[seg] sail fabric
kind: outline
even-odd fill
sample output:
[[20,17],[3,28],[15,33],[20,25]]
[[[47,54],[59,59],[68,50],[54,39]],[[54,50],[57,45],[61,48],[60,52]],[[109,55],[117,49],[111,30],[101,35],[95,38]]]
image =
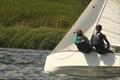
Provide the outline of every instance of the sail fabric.
[[[77,48],[74,43],[73,40],[75,37],[75,36],[74,32],[78,29],[82,29],[87,37],[90,39],[93,33],[94,33],[95,27],[98,24],[102,24],[104,26],[103,31],[107,35],[109,40],[111,41],[109,42],[113,44],[117,44],[119,45],[120,38],[119,34],[120,36],[120,30],[119,32],[120,24],[120,11],[117,9],[120,9],[119,6],[120,1],[118,0],[92,0],[88,6],[73,26],[65,36],[56,47],[53,51],[52,53],[54,53],[58,51],[72,51],[77,50]],[[114,12],[114,16],[112,13]],[[116,3],[117,5],[117,6],[115,5]],[[115,9],[115,13],[114,10],[114,8]],[[111,30],[109,29],[112,28]],[[117,17],[116,15],[117,13]],[[111,6],[112,5],[114,6]],[[114,22],[116,23],[113,23]]]
[[73,40],[75,36],[74,31],[76,31],[76,30],[81,28],[82,29],[83,29],[85,33],[88,29],[89,30],[90,27],[95,25],[95,23],[103,6],[106,0],[92,0],[88,6],[86,10],[85,8],[85,10],[75,23],[65,36],[56,47],[53,51],[52,53],[57,52],[55,51],[70,50],[77,50],[76,46],[74,45]]
[[107,35],[106,36],[110,42],[111,45],[116,46],[120,46],[120,0],[108,0],[104,10],[101,16],[99,23],[100,24],[103,26],[103,33]]

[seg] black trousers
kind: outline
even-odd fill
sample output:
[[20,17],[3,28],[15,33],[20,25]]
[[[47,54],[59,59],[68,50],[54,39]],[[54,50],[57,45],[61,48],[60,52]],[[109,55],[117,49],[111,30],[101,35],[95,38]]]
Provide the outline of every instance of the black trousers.
[[84,53],[90,53],[92,51],[92,47],[87,43],[81,43],[76,45],[79,51],[80,51]]
[[108,49],[103,46],[95,46],[95,51],[99,53],[99,54],[103,54],[111,52],[114,52]]

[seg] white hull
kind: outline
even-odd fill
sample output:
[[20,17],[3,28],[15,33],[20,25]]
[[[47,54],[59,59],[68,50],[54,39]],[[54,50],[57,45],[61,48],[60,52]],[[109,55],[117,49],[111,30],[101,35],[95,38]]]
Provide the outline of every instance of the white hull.
[[88,54],[84,54],[80,52],[76,51],[67,51],[63,52],[60,52],[52,54],[51,54],[47,57],[44,69],[45,72],[50,73],[62,73],[70,75],[79,76],[119,76],[120,70],[120,54],[118,53],[109,53],[105,55],[101,55],[94,52],[92,52]]

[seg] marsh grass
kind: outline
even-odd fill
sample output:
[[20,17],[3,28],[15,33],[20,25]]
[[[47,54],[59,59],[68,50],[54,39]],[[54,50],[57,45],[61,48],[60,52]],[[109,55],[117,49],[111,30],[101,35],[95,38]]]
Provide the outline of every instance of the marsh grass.
[[1,0],[0,3],[0,47],[19,48],[23,48],[42,49],[48,49],[52,50],[62,38],[64,35],[77,19],[83,11],[90,1],[91,0]]
[[6,27],[18,25],[33,27],[39,27],[43,26],[50,27],[71,27],[71,26],[82,12],[86,6],[87,6],[90,1],[90,0],[58,0],[1,0],[0,3],[0,25],[2,26],[6,26]]
[[57,44],[61,39],[67,31],[65,28],[65,30],[53,28],[31,28],[27,27],[15,26],[17,27],[4,28],[0,28],[0,46],[4,47],[15,48],[25,48],[40,49],[48,49],[52,50]]

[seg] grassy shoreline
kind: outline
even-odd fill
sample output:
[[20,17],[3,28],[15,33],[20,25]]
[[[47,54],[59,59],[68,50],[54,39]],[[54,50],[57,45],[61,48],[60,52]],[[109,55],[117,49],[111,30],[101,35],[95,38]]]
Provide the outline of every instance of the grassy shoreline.
[[1,47],[14,48],[21,48],[28,49],[26,48],[31,49],[39,49],[44,50],[44,49],[48,50],[52,50],[62,38],[65,34],[67,32],[66,28],[65,30],[53,28],[37,28],[21,27],[17,26],[17,27],[4,28],[0,28],[0,45]]
[[77,19],[88,4],[91,1],[89,0],[61,0],[63,1],[59,0],[4,0],[0,1],[0,47],[17,48],[22,48],[39,49],[43,49],[52,50],[62,38],[68,30],[73,24]]

